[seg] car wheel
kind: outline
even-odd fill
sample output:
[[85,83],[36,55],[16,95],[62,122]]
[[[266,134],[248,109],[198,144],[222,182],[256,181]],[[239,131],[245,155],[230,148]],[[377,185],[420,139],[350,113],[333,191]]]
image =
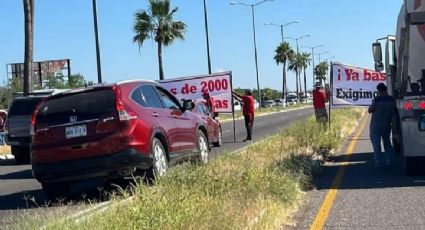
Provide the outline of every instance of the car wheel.
[[60,201],[60,200],[65,198],[68,194],[69,184],[65,183],[42,183],[42,189],[45,195],[46,199],[46,200],[55,202],[56,201]]
[[198,130],[197,135],[197,143],[198,157],[198,161],[203,164],[207,164],[209,160],[209,148],[208,141],[204,133],[200,130]]
[[153,165],[151,170],[152,172],[151,173],[153,177],[152,179],[156,178],[158,176],[160,177],[164,175],[168,169],[168,162],[165,149],[164,149],[163,145],[159,139],[155,138],[154,138],[152,142],[152,143]]
[[219,129],[218,135],[217,139],[217,142],[215,142],[213,143],[214,147],[218,147],[222,146],[222,130],[220,126]]
[[15,158],[15,162],[18,164],[26,164],[30,163],[30,152],[29,148],[25,147],[15,146],[11,146],[11,153]]

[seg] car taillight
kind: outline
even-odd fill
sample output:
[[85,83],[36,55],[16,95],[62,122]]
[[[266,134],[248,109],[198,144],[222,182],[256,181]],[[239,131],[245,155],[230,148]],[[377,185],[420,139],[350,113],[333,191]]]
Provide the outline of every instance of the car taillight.
[[42,104],[42,102],[41,102],[34,108],[36,108],[33,113],[31,119],[30,130],[30,134],[32,137],[35,133],[35,131],[36,119],[38,112]]
[[126,121],[133,120],[138,118],[137,114],[135,112],[128,108],[125,108],[124,104],[121,99],[122,98],[121,95],[122,94],[120,88],[117,87],[113,89],[116,93],[116,108],[118,112],[120,121]]
[[403,106],[403,109],[407,111],[411,111],[413,109],[413,105],[412,102],[408,101],[406,101]]
[[420,101],[418,105],[418,108],[422,110],[425,110],[425,101]]

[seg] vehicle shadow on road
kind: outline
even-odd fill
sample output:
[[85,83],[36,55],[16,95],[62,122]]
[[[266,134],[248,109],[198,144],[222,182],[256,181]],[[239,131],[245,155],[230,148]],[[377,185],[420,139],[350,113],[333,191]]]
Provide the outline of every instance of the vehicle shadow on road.
[[31,169],[27,169],[27,170],[20,171],[6,174],[2,175],[0,175],[0,179],[3,180],[9,180],[26,179],[33,179],[32,171]]
[[[353,153],[347,162],[344,155],[332,157],[323,167],[323,170],[321,174],[315,178],[314,183],[317,189],[365,189],[382,188],[405,187],[412,187],[425,186],[425,175],[411,176],[407,176],[404,171],[401,157],[396,155],[391,165],[387,167],[377,168],[374,165],[374,157],[372,152],[365,153]],[[334,186],[333,181],[337,172],[342,167],[346,167],[346,169],[342,182],[339,186]]]

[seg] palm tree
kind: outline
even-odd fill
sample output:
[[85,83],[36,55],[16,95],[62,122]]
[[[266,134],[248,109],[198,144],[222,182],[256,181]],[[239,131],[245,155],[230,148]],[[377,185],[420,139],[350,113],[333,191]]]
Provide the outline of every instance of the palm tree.
[[287,86],[286,81],[286,65],[289,59],[290,60],[294,54],[294,52],[293,50],[287,42],[283,42],[276,48],[275,52],[276,52],[274,59],[275,60],[277,64],[283,64],[282,85],[282,99],[285,99],[285,94]]
[[163,81],[164,77],[162,58],[162,50],[163,46],[169,46],[176,38],[184,40],[184,34],[186,30],[186,24],[180,21],[173,21],[173,17],[179,8],[176,7],[172,9],[170,7],[170,0],[149,0],[149,7],[148,11],[144,10],[138,10],[135,14],[135,23],[133,28],[135,35],[133,38],[133,42],[138,43],[139,47],[139,51],[145,40],[153,38],[155,42],[157,42],[158,49],[159,79]]
[[24,63],[24,68],[23,91],[25,97],[32,91],[33,87],[32,81],[33,69],[33,43],[34,21],[34,0],[23,0],[24,16],[25,22],[24,26],[25,36],[25,40]]
[[302,60],[302,64],[304,75],[304,96],[307,96],[306,78],[306,70],[310,64],[311,60],[310,55],[310,53],[302,52],[304,53],[301,53]]
[[316,66],[314,72],[315,70],[316,79],[323,83],[324,80],[325,82],[327,75],[326,77],[329,67],[329,66],[327,62],[321,62]]
[[297,53],[299,54],[294,54],[290,60],[289,58],[289,64],[288,69],[295,72],[296,74],[296,86],[297,100],[298,104],[300,102],[299,98],[300,88],[300,82],[299,78],[302,68],[302,59],[301,54]]

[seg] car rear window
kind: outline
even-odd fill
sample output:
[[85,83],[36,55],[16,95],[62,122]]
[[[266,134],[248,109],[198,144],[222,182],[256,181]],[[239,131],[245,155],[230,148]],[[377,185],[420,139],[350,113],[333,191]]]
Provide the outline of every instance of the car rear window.
[[25,116],[32,115],[33,111],[34,111],[36,106],[40,103],[43,98],[39,97],[36,97],[32,98],[23,98],[14,100],[9,111],[9,117],[12,116]]
[[49,122],[58,123],[69,121],[66,119],[60,119],[72,115],[78,115],[78,121],[96,118],[98,118],[99,115],[115,111],[115,95],[111,88],[107,90],[88,91],[75,94],[66,95],[61,97],[46,101],[40,108],[38,113],[37,120],[41,119],[43,120],[47,118]]

